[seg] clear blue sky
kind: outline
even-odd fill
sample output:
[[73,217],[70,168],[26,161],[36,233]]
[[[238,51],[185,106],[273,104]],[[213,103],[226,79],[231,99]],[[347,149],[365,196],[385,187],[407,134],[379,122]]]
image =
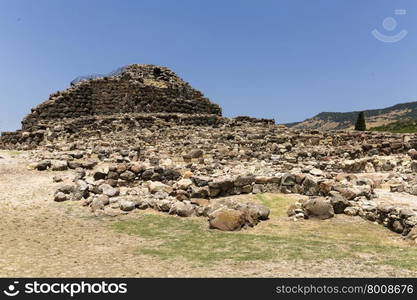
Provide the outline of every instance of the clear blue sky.
[[[417,0],[277,0],[239,1],[155,0],[151,1],[105,0],[0,0],[0,131],[20,129],[20,120],[35,106],[48,98],[50,93],[66,88],[74,77],[95,73],[106,73],[129,63],[147,63],[168,66],[215,102],[221,105],[226,116],[248,115],[258,117],[273,117],[279,122],[299,121],[323,111],[346,111],[385,107],[401,102],[417,101]],[[409,34],[398,43],[384,43],[371,36],[374,28],[387,35],[393,35],[405,29]],[[382,23],[386,17],[394,17],[399,25],[392,31],[385,30]],[[407,15],[394,15],[394,9],[407,9]]]

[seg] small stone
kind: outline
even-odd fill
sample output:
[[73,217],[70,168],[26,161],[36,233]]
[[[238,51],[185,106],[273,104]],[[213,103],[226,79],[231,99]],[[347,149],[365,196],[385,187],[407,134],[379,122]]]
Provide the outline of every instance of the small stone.
[[129,200],[122,200],[120,203],[120,209],[123,211],[130,211],[134,209],[135,207],[135,203],[133,201]]
[[173,204],[172,205],[169,212],[171,214],[176,214],[181,217],[187,217],[191,216],[194,212],[194,206],[190,204],[187,204],[183,202],[178,201]]
[[47,160],[39,162],[38,162],[36,166],[36,169],[39,171],[43,171],[48,169],[52,165],[51,161]]
[[155,181],[150,181],[148,185],[149,192],[154,193],[158,192],[162,192],[171,193],[173,189],[169,186],[161,182]]
[[73,192],[74,190],[74,186],[70,185],[64,185],[58,188],[58,190],[59,192],[63,192],[65,194],[69,194]]
[[99,190],[101,190],[103,194],[108,196],[109,197],[114,197],[119,195],[120,193],[119,189],[113,187],[108,184],[103,184],[99,186]]
[[395,220],[392,225],[392,228],[394,232],[399,233],[403,233],[404,229],[404,227],[402,223],[398,220]]
[[175,185],[178,189],[183,190],[187,190],[193,183],[191,179],[182,179],[178,181]]
[[52,171],[64,171],[68,169],[68,165],[67,161],[54,161],[51,163],[51,167]]
[[171,201],[167,200],[160,200],[157,202],[157,206],[160,211],[167,212],[171,209],[172,203]]
[[316,176],[321,176],[323,175],[323,171],[319,169],[314,168],[308,172],[311,173],[309,174]]
[[358,215],[359,209],[356,207],[346,207],[344,211],[345,214],[350,216],[354,216]]
[[126,171],[121,174],[120,175],[120,179],[124,180],[129,182],[134,180],[136,176],[132,171]]
[[147,203],[149,202],[143,199],[140,199],[136,201],[136,207],[139,209],[146,209],[150,207],[149,203]]
[[59,192],[55,194],[55,196],[54,201],[59,202],[67,201],[69,199],[67,195],[62,192]]
[[53,182],[58,183],[63,181],[63,180],[62,176],[57,175],[53,177]]
[[129,169],[133,172],[136,173],[136,174],[141,172],[145,170],[147,166],[145,164],[141,163],[132,163]]
[[101,167],[94,172],[93,176],[94,180],[98,181],[96,180],[106,179],[107,175],[109,172],[109,168],[107,167]]
[[94,212],[99,210],[103,210],[104,209],[104,205],[101,199],[97,198],[94,198],[92,202],[91,203],[90,207],[93,213]]
[[297,219],[304,219],[305,217],[306,216],[302,213],[297,213],[297,215],[296,213],[294,217]]
[[195,158],[199,158],[203,156],[203,151],[200,149],[193,149],[195,150],[191,150],[188,154],[184,155],[185,160],[186,159]]

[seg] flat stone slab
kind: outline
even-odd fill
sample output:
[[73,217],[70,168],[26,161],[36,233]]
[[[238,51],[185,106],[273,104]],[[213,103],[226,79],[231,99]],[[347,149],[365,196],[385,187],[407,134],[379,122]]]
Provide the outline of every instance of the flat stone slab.
[[417,196],[406,193],[392,192],[388,190],[384,189],[375,189],[375,192],[378,196],[379,197],[372,200],[379,204],[389,204],[399,208],[408,208],[412,209],[417,210]]

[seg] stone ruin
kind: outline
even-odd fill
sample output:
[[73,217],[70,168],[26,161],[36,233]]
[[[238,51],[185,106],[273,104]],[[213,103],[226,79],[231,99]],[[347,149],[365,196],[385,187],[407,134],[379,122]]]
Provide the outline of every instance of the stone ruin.
[[309,196],[310,200],[300,200],[288,209],[288,214],[294,221],[312,218],[326,219],[340,213],[356,216],[381,224],[394,231],[413,238],[417,237],[414,228],[417,223],[417,205],[386,200],[380,196],[383,188],[389,188],[391,194],[417,196],[417,136],[413,134],[395,134],[372,132],[297,130],[276,124],[274,120],[245,117],[223,118],[219,107],[166,68],[150,65],[130,65],[109,76],[78,79],[69,89],[51,95],[50,99],[36,107],[22,122],[22,130],[3,133],[0,139],[0,148],[30,150],[34,161],[30,167],[42,171],[74,171],[70,180],[57,175],[54,180],[61,183],[54,197],[55,201],[78,201],[98,215],[116,215],[136,209],[150,208],[183,217],[200,216],[208,218],[210,227],[222,230],[238,230],[268,219],[269,208],[249,202],[241,202],[229,197],[234,195],[267,193],[294,193]]
[[221,116],[221,108],[216,104],[210,102],[201,92],[194,89],[188,84],[167,68],[151,65],[131,65],[122,69],[113,76],[100,78],[94,78],[90,80],[81,80],[72,85],[69,89],[52,94],[48,100],[33,108],[31,113],[22,122],[22,130],[14,133],[3,133],[1,142],[7,144],[32,144],[36,146],[45,138],[45,134],[61,123],[93,123],[106,116],[128,114],[152,114],[156,113],[194,115],[199,114],[206,115]]

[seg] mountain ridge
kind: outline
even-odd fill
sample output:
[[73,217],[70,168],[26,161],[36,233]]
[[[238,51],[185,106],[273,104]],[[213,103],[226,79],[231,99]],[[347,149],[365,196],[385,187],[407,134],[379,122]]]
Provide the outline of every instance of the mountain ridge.
[[[288,123],[284,125],[296,129],[308,129],[331,130],[336,130],[353,129],[357,116],[360,111],[353,111],[349,112],[322,112],[312,117],[300,122]],[[367,126],[369,128],[388,124],[397,121],[405,119],[417,119],[417,101],[412,101],[410,102],[405,102],[396,104],[385,108],[362,110],[365,115]]]

